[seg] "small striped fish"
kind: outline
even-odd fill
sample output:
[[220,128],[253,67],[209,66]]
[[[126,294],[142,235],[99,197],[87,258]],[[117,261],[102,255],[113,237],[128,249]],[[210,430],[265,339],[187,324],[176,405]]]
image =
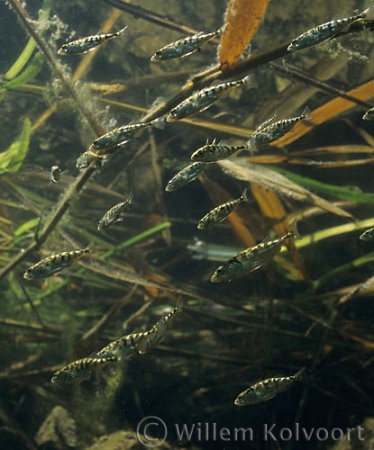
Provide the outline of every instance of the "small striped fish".
[[308,107],[306,107],[301,115],[293,118],[281,120],[272,123],[273,118],[265,122],[257,128],[251,136],[248,142],[251,146],[261,145],[268,144],[275,141],[283,136],[293,128],[295,124],[302,120],[309,120],[311,117],[310,111]]
[[266,241],[240,252],[236,255],[228,260],[222,265],[217,268],[211,278],[211,282],[216,283],[227,281],[237,278],[252,272],[258,269],[280,251],[281,247],[288,239],[299,238],[296,227],[296,222],[294,222],[291,227],[290,231],[280,238],[270,241]]
[[242,202],[247,201],[247,197],[246,193],[247,189],[245,189],[243,193],[239,198],[232,200],[220,205],[213,209],[202,218],[199,222],[197,226],[198,229],[204,229],[217,223],[224,221],[231,212]]
[[367,241],[373,241],[374,239],[374,228],[372,227],[363,232],[359,237],[360,240]]
[[149,330],[147,335],[137,344],[136,349],[139,354],[143,354],[147,353],[152,350],[164,340],[167,330],[170,329],[175,319],[176,315],[182,311],[183,303],[182,299],[179,299],[174,309],[170,313],[166,314]]
[[374,107],[372,108],[371,108],[365,112],[365,113],[362,117],[363,120],[370,121],[374,120]]
[[165,124],[165,120],[161,117],[152,121],[141,123],[135,123],[122,126],[115,129],[97,138],[93,143],[90,148],[90,150],[102,150],[124,144],[132,138],[138,133],[145,128],[153,126],[157,128],[164,128]]
[[49,277],[57,273],[70,266],[77,261],[87,253],[92,251],[88,247],[80,250],[74,250],[67,252],[62,252],[48,256],[32,266],[24,273],[23,277],[27,280],[32,280],[42,278]]
[[133,193],[130,193],[126,200],[117,204],[108,210],[100,220],[98,223],[98,230],[100,231],[106,228],[107,228],[116,222],[120,220],[120,217],[125,208],[131,203],[133,197]]
[[197,178],[204,168],[205,164],[201,162],[194,162],[183,169],[176,174],[167,184],[165,189],[168,193],[179,189],[186,185],[190,182]]
[[331,38],[339,32],[353,23],[360,19],[365,18],[369,10],[370,9],[365,9],[362,13],[345,18],[330,21],[317,26],[303,33],[296,38],[292,40],[290,44],[287,49],[290,52],[311,46],[315,45],[321,42]]
[[247,84],[253,84],[251,76],[247,76],[242,79],[219,84],[205,88],[193,94],[171,110],[166,119],[167,122],[171,122],[179,120],[205,110],[208,108],[223,95],[227,92],[239,86]]
[[52,181],[54,183],[58,183],[59,179],[60,181],[61,173],[61,169],[56,165],[54,166],[52,166],[50,172],[50,181]]
[[90,166],[91,163],[95,161],[96,168],[99,169],[101,168],[104,157],[95,153],[95,152],[89,150],[80,155],[76,161],[76,165],[77,169],[82,170]]
[[226,24],[216,31],[209,33],[200,32],[192,36],[180,39],[165,46],[159,50],[155,52],[151,59],[152,62],[158,62],[171,59],[176,58],[187,56],[191,54],[196,51],[201,51],[201,46],[218,36],[224,33],[226,29]]
[[106,358],[112,356],[116,356],[119,360],[130,356],[137,351],[137,346],[149,337],[149,331],[145,332],[133,333],[122,337],[112,342],[106,346],[98,352],[97,351],[97,356],[101,358]]
[[198,161],[206,163],[211,163],[226,159],[230,157],[236,153],[243,150],[248,150],[249,148],[248,143],[241,145],[235,146],[229,145],[223,142],[216,143],[214,140],[213,142],[202,147],[195,151],[191,156],[191,161]]
[[279,393],[287,389],[296,381],[300,381],[304,378],[305,368],[303,368],[293,376],[285,377],[275,377],[266,379],[255,384],[239,394],[234,403],[235,405],[239,406],[254,405],[268,400],[274,397]]
[[51,380],[52,383],[69,383],[80,382],[91,377],[95,372],[109,364],[113,363],[118,361],[118,357],[113,356],[102,358],[84,358],[73,362],[64,367],[60,370],[56,372],[53,376]]
[[95,49],[98,46],[104,42],[115,37],[120,36],[124,34],[128,27],[126,26],[118,31],[114,33],[102,34],[85,37],[71,42],[63,45],[62,46],[57,53],[62,56],[67,55],[82,54]]

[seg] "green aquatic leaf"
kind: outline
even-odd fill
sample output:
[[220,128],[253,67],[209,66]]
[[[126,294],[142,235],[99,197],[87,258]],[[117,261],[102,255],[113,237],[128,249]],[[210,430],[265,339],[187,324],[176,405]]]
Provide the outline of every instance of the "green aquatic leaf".
[[16,229],[14,233],[14,236],[19,236],[29,231],[38,226],[40,220],[39,218],[35,218],[26,222]]
[[13,80],[22,70],[26,65],[30,59],[36,47],[36,43],[35,43],[34,39],[30,38],[21,54],[16,61],[8,71],[4,74],[4,79],[9,80]]
[[282,174],[294,182],[305,187],[311,188],[319,192],[325,193],[340,199],[358,203],[374,203],[374,195],[365,193],[361,191],[358,187],[352,186],[338,186],[325,183],[303,176],[295,174],[289,171],[279,168],[280,167],[271,166],[271,169]]
[[6,90],[19,88],[20,87],[27,83],[31,80],[38,74],[42,67],[43,61],[43,55],[41,52],[37,52],[32,61],[28,67],[17,77],[0,87],[0,93]]
[[0,154],[0,173],[8,172],[13,173],[18,171],[25,157],[28,150],[30,138],[31,124],[31,119],[25,118],[20,138],[11,144],[9,148]]
[[[34,51],[36,47],[36,43],[34,39],[30,38],[27,43],[24,49],[20,55],[10,69],[5,73],[4,78],[6,80],[13,80],[23,69],[31,58]],[[44,0],[42,7],[39,13],[38,20],[39,24],[43,21],[47,20],[50,14],[51,6],[51,0]]]
[[162,231],[171,227],[171,222],[163,222],[139,234],[116,246],[115,250],[110,250],[106,252],[102,255],[100,259],[104,260],[120,249],[123,249],[131,246],[143,240],[152,235]]
[[343,265],[337,267],[322,276],[318,279],[313,282],[313,288],[317,291],[328,288],[335,285],[338,278],[344,279],[349,273],[358,268],[364,265],[373,263],[374,259],[374,251],[355,259],[352,261]]

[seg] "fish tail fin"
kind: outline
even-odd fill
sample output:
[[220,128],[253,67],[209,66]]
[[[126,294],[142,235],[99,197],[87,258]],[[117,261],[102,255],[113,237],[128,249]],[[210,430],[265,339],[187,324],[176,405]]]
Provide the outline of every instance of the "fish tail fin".
[[300,239],[302,238],[298,231],[297,226],[297,219],[294,219],[291,224],[289,233],[291,233],[291,236],[295,239]]
[[371,112],[368,112],[372,110],[368,110],[369,111],[366,111],[364,115],[363,114],[362,119],[367,121],[371,120],[370,113]]
[[254,74],[252,73],[242,79],[242,81],[243,83],[248,85],[249,88],[254,88],[258,87],[258,84]]
[[89,246],[88,246],[82,250],[82,255],[88,253],[92,253],[92,246],[90,243]]
[[165,128],[165,124],[166,120],[164,116],[162,116],[150,122],[152,126],[159,129],[163,129]]
[[297,372],[294,376],[296,381],[306,381],[308,379],[307,370],[305,366]]
[[248,201],[247,192],[247,187],[246,187],[243,192],[241,196],[241,199],[244,203],[244,201],[246,202]]
[[360,18],[366,18],[367,15],[370,9],[371,8],[366,8],[360,15],[359,13]]
[[127,199],[128,204],[131,204],[134,196],[132,191],[128,194]]
[[308,106],[306,106],[303,111],[301,115],[301,118],[304,120],[310,120],[312,117],[311,112]]
[[245,143],[246,147],[247,145],[246,151],[247,149],[252,157],[258,150],[256,146],[253,141],[252,137],[250,137]]
[[127,35],[128,33],[128,27],[126,24],[126,26],[119,30],[116,34],[116,36],[118,36]]
[[217,34],[220,35],[224,34],[226,32],[228,24],[230,23],[228,22],[226,23],[220,27],[217,31]]

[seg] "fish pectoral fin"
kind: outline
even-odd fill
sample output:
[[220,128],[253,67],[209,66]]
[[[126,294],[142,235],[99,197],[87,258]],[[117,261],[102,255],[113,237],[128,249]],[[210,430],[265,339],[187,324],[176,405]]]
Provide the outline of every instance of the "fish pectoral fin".
[[195,49],[189,52],[182,55],[181,58],[183,58],[190,55],[196,51],[196,50],[200,52],[202,50],[199,48],[198,47],[195,51]]
[[209,104],[205,106],[200,109],[199,108],[199,113],[200,113],[206,110],[212,106],[212,104]]

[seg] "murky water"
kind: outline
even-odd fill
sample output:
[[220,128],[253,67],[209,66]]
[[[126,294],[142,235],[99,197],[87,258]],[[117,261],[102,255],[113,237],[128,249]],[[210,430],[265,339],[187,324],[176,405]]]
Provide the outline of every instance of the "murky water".
[[[3,449],[131,448],[272,449],[328,449],[343,441],[353,448],[371,448],[373,405],[373,317],[372,294],[373,242],[358,239],[362,232],[373,227],[373,123],[361,119],[372,104],[373,42],[372,14],[342,30],[343,35],[291,54],[286,50],[290,40],[316,25],[362,11],[371,4],[360,1],[271,1],[251,44],[231,71],[219,69],[216,38],[189,56],[156,63],[149,60],[156,50],[171,42],[200,31],[211,32],[222,27],[227,1],[99,2],[26,1],[21,5],[12,0],[13,9],[0,3],[0,136],[0,260],[2,357],[0,361],[0,444]],[[250,73],[252,82],[227,92],[208,109],[186,119],[145,128],[123,145],[100,150],[97,164],[79,172],[75,162],[99,136],[122,125],[157,119],[198,90],[241,79]],[[272,122],[299,116],[307,105],[312,119],[302,121],[282,138],[207,166],[196,179],[177,191],[165,192],[165,186],[176,173],[192,163],[190,154],[212,141],[230,146],[243,145],[259,125],[275,116]],[[242,276],[218,284],[209,281],[217,268],[232,258],[244,264],[239,252],[284,236],[296,219],[301,239],[290,239],[275,258],[263,255],[257,271],[245,265]],[[233,404],[239,393],[263,379],[292,376],[305,366],[306,376],[266,402],[240,407]],[[29,267],[46,257],[60,264],[65,252],[88,247],[93,251],[51,277],[26,280],[22,276]],[[63,43],[104,32],[114,32],[127,25],[129,33],[106,41],[94,51],[80,55],[58,56],[57,51]],[[246,187],[248,198],[223,221],[204,230],[196,229],[200,219],[216,206],[239,197]],[[106,211],[132,194],[133,198],[116,223],[99,232],[97,224]],[[119,360],[99,362],[97,352],[125,335],[129,338],[114,353]],[[72,362],[82,361],[67,369],[67,382],[78,374],[78,383],[51,383],[52,375]],[[58,183],[52,182],[49,171],[56,165],[62,170]],[[43,48],[29,44],[29,33],[35,33]],[[238,28],[233,48],[243,32]],[[177,303],[180,311],[168,319]],[[347,103],[346,94],[357,98]]]

